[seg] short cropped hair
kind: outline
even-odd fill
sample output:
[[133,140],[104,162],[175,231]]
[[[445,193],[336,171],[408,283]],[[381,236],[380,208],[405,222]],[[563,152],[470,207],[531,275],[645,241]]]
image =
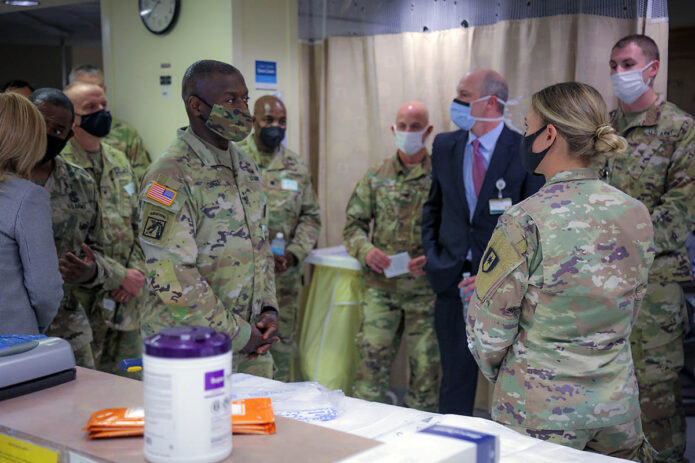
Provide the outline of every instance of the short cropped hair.
[[5,84],[2,88],[3,93],[10,89],[15,88],[29,88],[33,93],[34,89],[28,82],[27,82],[23,80],[11,80]]
[[[507,84],[504,80],[500,78],[498,74],[489,71],[482,80],[480,91],[481,91],[481,96],[485,96],[494,95],[500,100],[507,102],[509,92]],[[505,105],[501,103],[498,103],[497,108],[499,113],[502,114],[505,109]]]
[[29,178],[30,172],[39,160],[44,156],[46,148],[46,124],[42,115],[33,103],[24,97],[16,93],[9,92],[0,94],[0,184],[4,179],[6,174],[12,174],[24,178]]
[[29,96],[29,100],[37,106],[41,104],[49,104],[66,109],[72,114],[71,124],[74,119],[74,107],[70,99],[60,90],[53,88],[40,88],[35,91]]
[[634,34],[622,38],[616,43],[612,49],[621,49],[632,43],[636,44],[642,51],[645,56],[651,61],[660,59],[659,50],[655,41],[651,38],[645,35],[639,34]]
[[240,74],[240,70],[229,64],[214,60],[200,60],[189,66],[184,75],[182,81],[182,98],[185,103],[191,95],[196,94],[198,82],[216,73],[228,75],[233,74]]
[[68,79],[68,83],[72,83],[78,80],[77,75],[80,74],[85,74],[91,76],[96,76],[103,77],[103,72],[98,68],[90,64],[83,64],[77,66],[73,68],[69,74]]

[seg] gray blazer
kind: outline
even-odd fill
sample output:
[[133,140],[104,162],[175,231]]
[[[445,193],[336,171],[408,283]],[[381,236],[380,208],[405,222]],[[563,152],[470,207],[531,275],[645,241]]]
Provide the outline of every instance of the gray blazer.
[[48,194],[43,188],[23,179],[8,175],[0,183],[0,334],[36,334],[46,331],[57,312],[63,295],[63,283],[58,266],[58,259],[52,229],[52,218]]

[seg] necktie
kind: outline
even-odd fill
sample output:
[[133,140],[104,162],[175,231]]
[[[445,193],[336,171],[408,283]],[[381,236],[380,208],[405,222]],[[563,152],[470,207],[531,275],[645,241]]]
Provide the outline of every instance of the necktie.
[[484,180],[486,172],[486,169],[483,157],[479,150],[480,143],[478,139],[473,141],[473,153],[474,157],[473,166],[473,180],[476,193],[476,197],[478,196]]

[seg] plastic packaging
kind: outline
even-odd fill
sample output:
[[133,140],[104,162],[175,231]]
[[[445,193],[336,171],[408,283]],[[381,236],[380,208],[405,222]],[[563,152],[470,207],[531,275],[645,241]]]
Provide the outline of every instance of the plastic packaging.
[[182,327],[168,328],[144,340],[143,375],[145,393],[144,404],[146,418],[144,453],[147,460],[156,463],[188,462],[211,463],[225,459],[232,452],[231,417],[231,343],[228,336],[206,327]]
[[284,255],[286,244],[284,239],[284,235],[282,232],[278,232],[274,238],[271,243],[271,250],[273,254],[280,256]]

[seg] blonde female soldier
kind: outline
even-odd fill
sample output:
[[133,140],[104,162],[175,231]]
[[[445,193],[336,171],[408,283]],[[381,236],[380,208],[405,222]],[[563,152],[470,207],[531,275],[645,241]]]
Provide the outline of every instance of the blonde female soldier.
[[629,342],[630,333],[646,289],[648,270],[654,258],[652,226],[649,213],[641,203],[600,180],[592,166],[626,147],[626,142],[610,127],[604,101],[598,92],[588,85],[571,82],[550,86],[534,94],[526,119],[527,133],[521,145],[522,162],[528,171],[544,175],[547,182],[536,194],[509,209],[500,219],[481,262],[467,319],[468,345],[485,376],[494,384],[492,419],[527,435],[576,448],[628,459],[650,460],[652,451],[642,435],[637,387]]

